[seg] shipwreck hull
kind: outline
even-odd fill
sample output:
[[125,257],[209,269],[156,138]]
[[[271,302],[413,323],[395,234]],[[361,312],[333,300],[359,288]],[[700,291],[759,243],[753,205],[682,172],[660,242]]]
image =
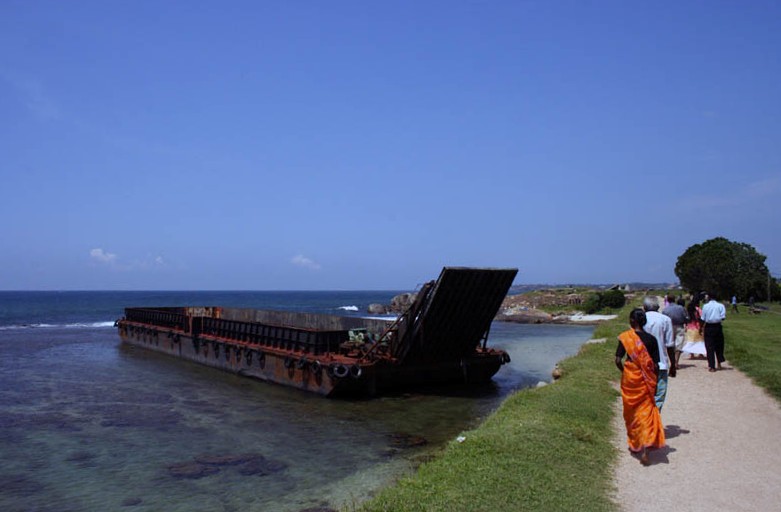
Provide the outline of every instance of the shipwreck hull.
[[455,384],[479,384],[489,381],[507,359],[502,351],[487,352],[463,361],[432,363],[401,366],[382,361],[367,362],[333,355],[318,357],[260,346],[237,343],[229,340],[209,337],[194,338],[186,333],[125,322],[120,330],[120,339],[126,344],[175,357],[246,377],[296,388],[326,396],[357,395],[373,396],[385,392],[423,386]]
[[470,385],[488,382],[509,358],[505,352],[485,347],[490,323],[517,271],[490,269],[451,269],[445,268],[437,282],[426,283],[413,306],[394,322],[347,317],[221,307],[127,308],[124,317],[116,322],[121,341],[129,345],[165,354],[247,377],[292,387],[326,396],[349,395],[374,395],[393,390],[421,386],[461,383]]
[[244,346],[231,341],[204,337],[195,338],[187,334],[159,330],[142,325],[127,324],[127,331],[120,333],[121,340],[126,344],[169,355],[228,372],[261,380],[293,387],[327,396],[334,394],[338,379],[329,378],[322,368],[318,371],[311,364],[303,365],[299,362],[301,357],[294,357],[291,353],[253,346]]

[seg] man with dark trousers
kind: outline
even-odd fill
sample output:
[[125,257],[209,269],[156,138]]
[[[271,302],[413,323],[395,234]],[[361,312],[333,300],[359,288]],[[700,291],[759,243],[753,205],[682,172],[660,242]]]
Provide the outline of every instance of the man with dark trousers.
[[[655,396],[655,402],[660,412],[666,400],[668,382],[668,376],[675,377],[676,372],[674,364],[674,349],[673,326],[670,318],[658,312],[659,306],[658,299],[654,296],[646,296],[643,301],[643,309],[645,310],[647,323],[642,327],[644,331],[652,335],[657,339],[659,352],[659,371]],[[672,359],[668,357],[669,350],[672,350],[673,355]]]
[[725,362],[724,353],[724,338],[722,324],[726,317],[726,308],[717,299],[713,294],[706,294],[707,303],[702,308],[701,324],[700,331],[703,335],[705,343],[709,372],[713,372],[722,369],[721,363]]
[[[671,367],[677,371],[682,350],[685,344],[685,337],[686,325],[690,320],[685,308],[676,302],[674,296],[671,294],[667,297],[669,305],[662,311],[663,315],[667,316],[671,319],[673,327],[673,336],[675,345],[673,351],[668,350],[668,357],[675,363],[671,363]],[[670,370],[670,376],[675,376],[675,371]]]

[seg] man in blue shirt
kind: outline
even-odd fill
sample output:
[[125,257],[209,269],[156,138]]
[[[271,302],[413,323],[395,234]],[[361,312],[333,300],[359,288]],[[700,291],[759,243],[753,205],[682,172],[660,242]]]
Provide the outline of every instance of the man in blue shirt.
[[715,295],[709,294],[706,297],[708,301],[702,308],[701,324],[700,331],[704,336],[709,372],[713,372],[722,369],[721,363],[725,362],[724,353],[724,337],[722,327],[722,323],[726,317],[726,310],[723,304],[717,301]]

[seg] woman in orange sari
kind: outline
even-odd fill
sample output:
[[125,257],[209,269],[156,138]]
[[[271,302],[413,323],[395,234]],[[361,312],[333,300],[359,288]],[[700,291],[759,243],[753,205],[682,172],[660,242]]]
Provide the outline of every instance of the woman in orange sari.
[[[649,465],[648,449],[662,448],[665,444],[664,431],[659,411],[655,404],[655,393],[657,384],[659,352],[656,338],[642,330],[647,320],[643,310],[638,308],[630,313],[630,329],[618,335],[619,343],[616,351],[615,364],[622,373],[621,382],[621,390],[623,405],[623,414],[627,431],[627,439],[630,451],[641,454],[640,462],[644,465]],[[626,361],[622,360],[626,355]]]

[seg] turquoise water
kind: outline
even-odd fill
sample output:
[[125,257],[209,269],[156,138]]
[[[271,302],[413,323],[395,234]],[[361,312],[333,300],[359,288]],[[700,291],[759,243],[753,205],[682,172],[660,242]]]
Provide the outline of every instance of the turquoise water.
[[344,306],[358,306],[360,314],[370,302],[388,302],[395,292],[273,292],[133,293],[85,292],[17,294],[0,291],[0,479],[0,511],[178,511],[297,511],[312,507],[338,507],[361,502],[400,475],[407,474],[434,451],[486,417],[512,390],[549,380],[554,363],[575,351],[592,333],[589,327],[493,324],[489,345],[506,349],[513,358],[485,388],[467,393],[452,390],[398,395],[363,401],[331,400],[275,385],[254,381],[121,344],[112,324],[124,305],[218,304],[334,313]]

